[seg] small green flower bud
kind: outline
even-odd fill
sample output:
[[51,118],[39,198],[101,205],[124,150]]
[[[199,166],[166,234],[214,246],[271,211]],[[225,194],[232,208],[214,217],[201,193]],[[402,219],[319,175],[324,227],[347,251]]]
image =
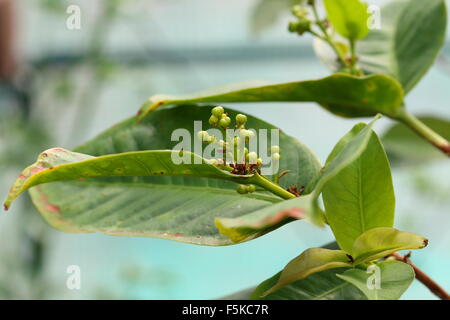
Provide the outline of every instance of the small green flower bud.
[[225,117],[223,118],[219,121],[219,125],[223,128],[228,128],[228,127],[231,123],[231,119],[229,117]]
[[297,29],[297,33],[300,35],[304,34],[306,32],[311,30],[311,21],[307,19],[303,19],[299,21],[299,25]]
[[273,159],[277,161],[280,160],[281,157],[279,153],[274,153],[272,156]]
[[212,115],[218,118],[220,118],[224,112],[224,108],[222,106],[218,106],[212,109]]
[[216,141],[216,137],[214,136],[209,136],[207,140],[208,143],[214,143]]
[[296,21],[290,21],[288,25],[288,31],[294,33],[295,31],[296,33],[299,26],[299,23]]
[[218,124],[219,118],[213,115],[209,118],[209,124],[213,126]]
[[307,18],[308,16],[308,10],[305,8],[299,5],[295,5],[292,9],[291,11],[293,15],[299,18]]
[[239,185],[236,190],[238,190],[236,191],[240,194],[247,194],[248,192],[247,186],[243,185]]
[[236,122],[238,126],[245,125],[247,121],[247,117],[246,116],[242,114],[238,114],[236,117]]
[[248,193],[252,193],[256,191],[256,189],[255,185],[248,185],[247,187],[247,191]]
[[251,152],[247,155],[248,157],[248,159],[249,163],[254,164],[256,164],[258,159],[258,156],[256,152]]
[[272,154],[275,153],[280,153],[280,147],[278,146],[272,146],[271,148],[271,152]]
[[208,132],[204,131],[199,131],[197,134],[198,139],[202,141],[202,142],[204,141],[208,141],[209,137],[209,136]]
[[219,140],[218,143],[220,147],[225,148],[227,145],[227,143],[223,140]]
[[262,166],[263,162],[262,164],[262,160],[263,159],[259,158],[258,157],[256,165],[257,164],[258,166]]

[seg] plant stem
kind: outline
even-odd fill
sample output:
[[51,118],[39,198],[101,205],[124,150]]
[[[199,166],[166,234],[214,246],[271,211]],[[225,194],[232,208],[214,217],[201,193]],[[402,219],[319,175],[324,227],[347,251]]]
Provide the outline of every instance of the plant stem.
[[404,262],[410,265],[414,270],[417,279],[423,284],[434,294],[438,297],[443,300],[450,300],[450,295],[439,285],[426,274],[410,261],[410,254],[404,256],[397,253],[390,255],[396,259],[396,260]]
[[415,132],[433,145],[445,154],[450,157],[450,142],[448,141],[430,128],[417,118],[413,115],[409,113],[406,109],[402,108],[402,110],[393,118],[403,123],[410,128]]
[[350,41],[349,39],[350,44],[351,56],[351,62],[350,62],[352,74],[358,75],[362,75],[362,71],[361,70],[357,64],[358,60],[356,52],[356,44],[355,40],[351,39]]
[[323,36],[321,36],[315,32],[311,30],[310,33],[324,41],[330,45],[330,46],[336,54],[339,60],[343,66],[350,67],[350,65],[329,34],[326,28],[320,20],[320,17],[318,13],[316,3],[315,5],[315,1],[312,5],[312,7],[313,13],[316,20],[316,22],[323,34]]
[[257,173],[255,173],[255,175],[251,177],[248,181],[250,183],[257,185],[274,194],[279,196],[284,199],[292,199],[297,197],[293,194],[282,188],[282,187],[275,183],[262,176]]

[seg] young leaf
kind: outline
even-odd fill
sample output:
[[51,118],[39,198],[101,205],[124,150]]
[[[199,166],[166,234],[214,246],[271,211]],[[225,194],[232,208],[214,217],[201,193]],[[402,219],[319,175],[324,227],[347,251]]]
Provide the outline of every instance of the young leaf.
[[[434,160],[445,159],[444,154],[422,139],[421,139],[403,124],[397,123],[390,127],[382,137],[383,144],[392,163],[397,164],[425,164]],[[423,116],[418,119],[437,133],[448,140],[450,140],[450,121],[430,116]]]
[[166,105],[188,103],[264,102],[316,102],[331,112],[341,116],[352,117],[372,116],[381,113],[394,117],[402,107],[403,101],[403,92],[399,83],[391,77],[383,75],[374,75],[367,77],[356,77],[345,74],[335,74],[322,79],[261,86],[261,85],[251,87],[247,84],[240,88],[236,85],[211,90],[203,93],[185,96],[171,96],[159,95],[151,97],[148,102],[144,104],[139,112],[138,119],[142,120],[152,111]]
[[405,263],[397,261],[385,261],[369,266],[369,270],[365,270],[354,268],[348,270],[336,276],[354,285],[366,295],[369,300],[398,300],[409,287],[413,281],[415,277],[414,271],[411,266]]
[[369,15],[367,5],[359,0],[324,0],[324,3],[328,19],[333,27],[339,34],[348,39],[353,41],[365,38],[369,32],[368,23]]
[[[65,232],[100,232],[113,235],[155,237],[203,245],[228,245],[233,243],[230,239],[220,233],[214,224],[215,218],[238,218],[250,215],[254,224],[258,224],[258,212],[262,210],[261,220],[270,219],[271,214],[280,219],[272,219],[274,225],[264,224],[269,230],[255,230],[243,242],[260,236],[298,217],[296,208],[274,208],[271,213],[266,208],[282,203],[280,198],[267,194],[259,193],[240,195],[236,193],[236,183],[221,179],[180,176],[141,176],[127,177],[117,176],[111,177],[48,183],[37,186],[30,190],[33,202],[45,219],[53,226]],[[195,121],[207,119],[210,115],[210,108],[192,106],[181,106],[156,111],[137,124],[134,117],[118,124],[87,143],[77,148],[76,152],[98,157],[100,156],[156,149],[173,149],[179,141],[170,141],[174,130],[184,128],[195,140],[197,135],[193,127]],[[290,168],[292,174],[285,175],[280,183],[285,188],[294,185],[303,186],[310,190],[319,173],[321,166],[316,157],[307,147],[295,139],[280,132],[280,147],[283,151],[280,166],[281,170]],[[248,128],[259,129],[276,129],[272,125],[248,115]],[[234,118],[238,112],[227,109],[229,116]]]
[[371,261],[385,257],[393,253],[401,250],[416,249],[420,249],[426,247],[428,243],[428,240],[421,236],[416,234],[406,232],[402,232],[393,228],[388,228],[383,227],[379,228],[375,228],[367,231],[358,237],[355,241],[351,250],[351,254],[354,259],[354,265],[357,265],[361,263]]
[[320,248],[312,248],[307,250],[287,264],[281,273],[276,284],[262,294],[264,296],[268,295],[293,282],[304,279],[313,274],[322,271],[335,268],[347,267],[351,267],[352,265],[348,255],[344,251],[338,250],[332,250]]
[[405,92],[409,92],[419,81],[433,64],[445,41],[447,18],[445,0],[399,0],[390,1],[383,7],[379,16],[381,20],[381,30],[375,29],[371,30],[368,36],[358,44],[359,65],[368,73],[379,73],[388,74],[396,78],[402,85]]
[[367,297],[353,285],[337,277],[336,274],[342,274],[350,268],[338,268],[320,272],[313,274],[306,278],[293,282],[278,290],[266,296],[262,296],[264,292],[276,285],[280,278],[281,272],[266,280],[259,285],[253,293],[250,298],[256,300],[367,300]]
[[[367,230],[378,227],[392,227],[394,222],[395,204],[395,199],[390,168],[384,149],[375,132],[371,131],[369,139],[364,149],[355,159],[327,181],[322,194],[325,207],[327,221],[332,229],[338,243],[344,251],[351,252],[354,241]],[[342,144],[348,144],[348,140],[357,133],[360,128],[355,128],[339,142],[326,163],[331,163],[337,151],[342,148]]]
[[373,132],[371,129],[377,119],[377,118],[367,125],[364,123],[357,124],[352,130],[339,141],[329,156],[321,175],[316,183],[312,194],[313,204],[310,219],[315,223],[319,225],[325,225],[317,201],[320,195],[326,186],[328,182],[338,175],[360,157],[367,148]]

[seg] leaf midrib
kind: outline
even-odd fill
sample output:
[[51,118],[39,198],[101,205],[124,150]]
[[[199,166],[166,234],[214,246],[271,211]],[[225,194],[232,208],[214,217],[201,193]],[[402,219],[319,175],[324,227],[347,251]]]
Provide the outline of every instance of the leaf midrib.
[[141,183],[129,182],[116,182],[112,183],[95,181],[96,182],[82,181],[58,181],[55,183],[62,183],[78,185],[85,185],[105,187],[113,187],[142,188],[146,188],[150,189],[155,188],[175,189],[173,188],[182,189],[196,191],[203,191],[207,192],[225,194],[234,196],[238,197],[254,199],[262,200],[274,203],[282,202],[283,199],[276,197],[259,193],[248,194],[244,195],[239,195],[235,190],[222,188],[218,188],[198,186],[190,186],[174,184]]
[[360,232],[361,234],[365,231],[366,227],[363,199],[362,184],[362,180],[361,176],[362,172],[361,167],[361,160],[360,158],[357,162],[358,176],[358,201],[360,217],[360,228],[361,228]]

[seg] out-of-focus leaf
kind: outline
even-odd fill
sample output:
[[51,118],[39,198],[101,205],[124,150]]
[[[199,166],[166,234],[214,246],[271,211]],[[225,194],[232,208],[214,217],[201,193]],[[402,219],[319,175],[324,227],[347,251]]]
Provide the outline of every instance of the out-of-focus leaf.
[[369,15],[367,5],[359,0],[324,0],[324,4],[326,9],[328,19],[333,27],[339,34],[348,39],[353,40],[363,39],[369,33],[368,23]]
[[[387,152],[390,159],[393,164],[425,164],[433,160],[446,159],[445,155],[427,142],[419,137],[403,124],[398,123],[391,126],[388,130],[382,137],[383,144]],[[444,119],[440,119],[432,116],[424,116],[419,118],[422,122],[446,139],[450,141],[450,121]]]
[[281,16],[285,13],[289,13],[292,6],[299,3],[304,0],[259,0],[253,9],[250,20],[250,28],[252,33],[256,35],[260,34],[275,24]]
[[371,30],[367,38],[358,43],[359,64],[367,73],[381,73],[388,74],[396,78],[402,85],[406,92],[410,91],[426,73],[433,64],[444,43],[447,23],[447,12],[444,0],[398,0],[388,1],[381,11],[381,30]]

